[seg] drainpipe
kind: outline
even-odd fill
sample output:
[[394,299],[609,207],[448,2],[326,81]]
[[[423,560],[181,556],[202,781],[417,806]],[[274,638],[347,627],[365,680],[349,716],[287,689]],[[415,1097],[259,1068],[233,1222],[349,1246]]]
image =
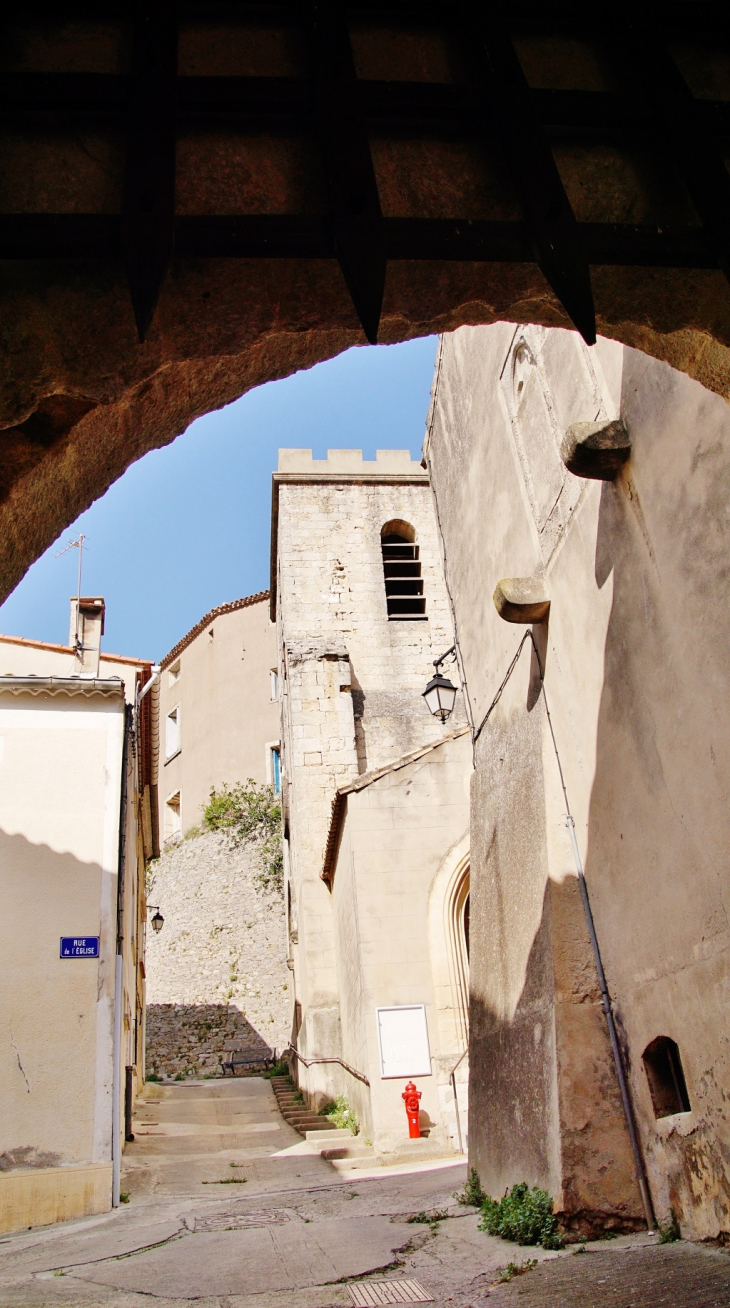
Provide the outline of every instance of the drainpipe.
[[611,1046],[624,1114],[634,1157],[636,1175],[648,1230],[652,1231],[655,1226],[655,1218],[633,1114],[633,1109],[629,1095],[610,996],[605,976],[580,854],[577,842],[574,819],[568,807],[566,821],[570,837],[582,900],[598,977],[603,1007],[607,1022]]

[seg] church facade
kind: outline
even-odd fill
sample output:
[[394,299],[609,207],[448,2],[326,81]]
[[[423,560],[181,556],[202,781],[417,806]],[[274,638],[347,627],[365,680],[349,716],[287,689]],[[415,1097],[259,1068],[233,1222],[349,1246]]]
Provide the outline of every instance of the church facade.
[[288,947],[295,988],[292,1040],[299,1083],[315,1104],[344,1094],[360,1123],[361,1133],[383,1157],[394,1157],[407,1147],[408,1127],[401,1095],[412,1078],[421,1092],[422,1139],[411,1144],[424,1155],[455,1152],[465,1131],[468,1022],[469,737],[461,701],[446,725],[431,714],[422,696],[436,660],[454,643],[428,474],[406,451],[381,451],[369,462],[357,450],[330,450],[326,460],[314,460],[308,450],[281,450],[274,485],[272,608],[278,625],[282,712],[282,778]]

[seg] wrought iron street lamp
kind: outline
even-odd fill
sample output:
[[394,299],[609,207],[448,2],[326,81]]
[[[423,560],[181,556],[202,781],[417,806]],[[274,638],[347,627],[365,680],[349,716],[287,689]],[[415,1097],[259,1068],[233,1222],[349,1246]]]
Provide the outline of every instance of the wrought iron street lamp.
[[153,908],[156,910],[151,920],[152,927],[155,933],[159,933],[164,925],[164,918],[158,906],[151,905],[147,905],[148,909]]
[[453,709],[457,692],[456,686],[446,677],[441,673],[441,664],[450,655],[455,655],[455,647],[452,646],[447,652],[434,662],[435,673],[422,694],[431,713],[443,722],[447,720]]

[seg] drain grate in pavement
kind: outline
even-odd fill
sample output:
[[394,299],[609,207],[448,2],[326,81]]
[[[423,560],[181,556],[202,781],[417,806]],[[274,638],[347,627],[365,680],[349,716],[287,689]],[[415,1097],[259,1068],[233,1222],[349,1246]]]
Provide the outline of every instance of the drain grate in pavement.
[[348,1289],[355,1308],[375,1308],[380,1305],[410,1303],[429,1303],[434,1301],[417,1280],[410,1279],[375,1282],[371,1281],[348,1285]]
[[289,1214],[284,1210],[270,1210],[254,1212],[234,1212],[220,1213],[205,1217],[196,1217],[194,1221],[194,1228],[195,1232],[204,1231],[218,1231],[241,1230],[265,1226],[282,1224],[290,1220]]

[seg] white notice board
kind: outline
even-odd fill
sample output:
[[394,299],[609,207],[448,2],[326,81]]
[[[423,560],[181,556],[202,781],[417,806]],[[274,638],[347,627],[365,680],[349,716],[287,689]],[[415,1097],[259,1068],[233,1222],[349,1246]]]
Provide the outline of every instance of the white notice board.
[[418,1076],[431,1075],[431,1063],[425,1006],[417,1005],[378,1007],[376,1013],[381,1065],[381,1078],[412,1078]]

